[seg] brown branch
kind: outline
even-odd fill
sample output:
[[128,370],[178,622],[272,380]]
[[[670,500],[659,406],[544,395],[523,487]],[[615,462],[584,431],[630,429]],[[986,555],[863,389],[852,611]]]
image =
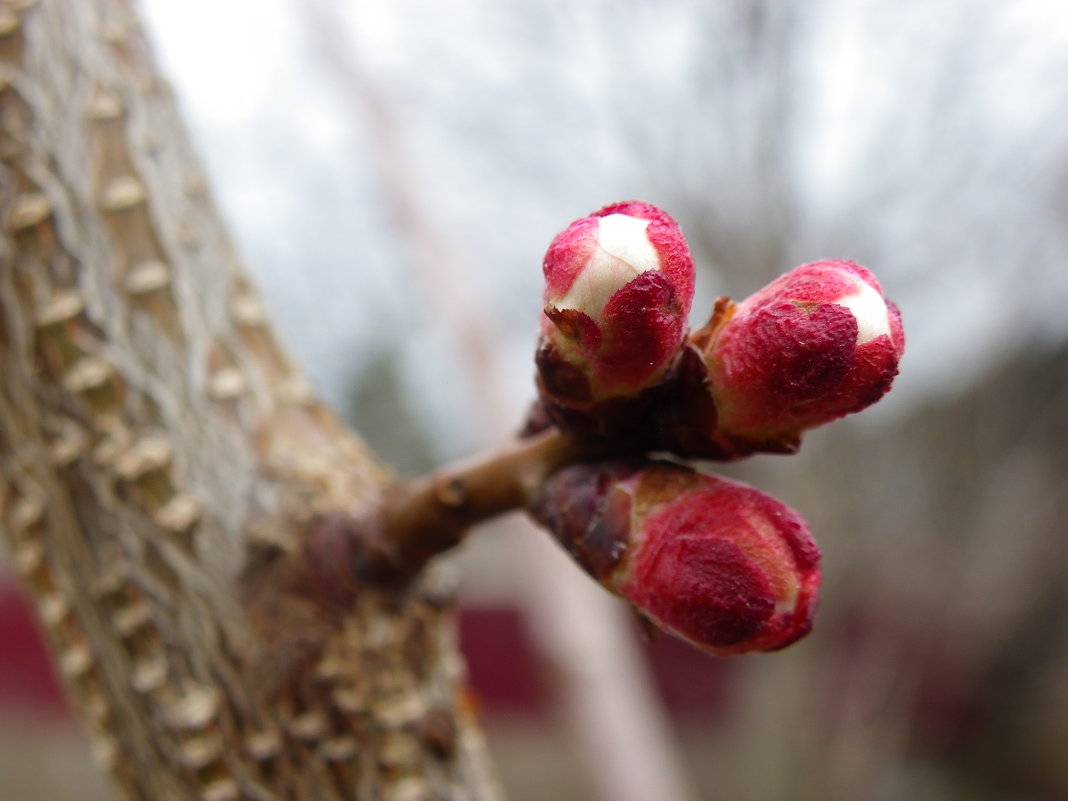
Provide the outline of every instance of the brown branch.
[[433,557],[459,544],[468,528],[502,514],[525,507],[533,491],[550,475],[567,464],[611,455],[612,447],[580,443],[554,428],[533,437],[516,439],[498,451],[387,489],[373,505],[352,517],[350,532],[366,546],[359,548],[355,570],[359,578],[392,583],[412,577]]

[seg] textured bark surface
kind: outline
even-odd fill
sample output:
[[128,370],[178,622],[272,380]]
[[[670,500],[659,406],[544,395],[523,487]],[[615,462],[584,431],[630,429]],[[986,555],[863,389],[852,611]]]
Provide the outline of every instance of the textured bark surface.
[[330,550],[309,553],[306,535],[320,515],[351,509],[377,492],[387,477],[362,446],[314,397],[277,345],[212,206],[201,172],[128,4],[120,0],[0,1],[0,533],[23,582],[34,599],[59,667],[100,757],[129,799],[486,799],[496,797],[479,734],[466,707],[445,589],[431,577],[391,594],[332,584]]

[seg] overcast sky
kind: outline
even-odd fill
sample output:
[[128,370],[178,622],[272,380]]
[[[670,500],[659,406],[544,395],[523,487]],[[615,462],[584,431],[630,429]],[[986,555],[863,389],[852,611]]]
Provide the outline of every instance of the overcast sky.
[[[856,258],[874,269],[903,309],[909,346],[898,388],[883,404],[887,416],[926,394],[957,391],[978,372],[1027,343],[1064,337],[1068,296],[1068,80],[1068,17],[1061,2],[814,0],[808,3],[572,2],[249,0],[142,0],[165,68],[175,84],[243,253],[262,284],[284,335],[327,397],[339,404],[382,338],[405,341],[398,358],[432,422],[453,421],[442,432],[444,453],[463,452],[482,436],[476,423],[456,423],[475,388],[458,363],[455,321],[434,308],[443,269],[447,290],[498,348],[493,368],[507,375],[505,401],[517,414],[532,391],[529,355],[540,297],[540,259],[552,235],[571,220],[613,200],[636,197],[662,205],[682,223],[702,264],[697,311],[722,292],[743,296],[776,272],[822,257]],[[396,211],[398,183],[430,250],[415,247]]]

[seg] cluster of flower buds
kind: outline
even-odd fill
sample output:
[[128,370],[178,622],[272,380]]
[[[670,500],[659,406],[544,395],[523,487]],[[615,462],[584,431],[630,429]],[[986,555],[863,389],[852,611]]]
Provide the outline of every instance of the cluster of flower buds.
[[604,462],[574,465],[560,471],[543,484],[531,508],[532,515],[545,526],[586,571],[610,591],[629,601],[643,617],[712,654],[723,655],[780,649],[810,631],[819,580],[819,553],[801,516],[777,500],[749,486],[665,462]]
[[889,390],[905,345],[900,315],[870,271],[850,261],[827,260],[799,266],[740,303],[720,297],[707,324],[688,337],[686,322],[693,294],[693,262],[679,227],[667,214],[642,202],[617,203],[573,223],[552,242],[545,259],[545,305],[536,360],[540,400],[527,431],[553,424],[574,438],[620,444],[607,449],[633,461],[583,464],[565,469],[545,483],[531,510],[591,575],[639,609],[646,618],[711,652],[722,654],[782,647],[808,631],[818,582],[818,553],[801,518],[782,504],[750,487],[643,458],[647,453],[666,452],[682,458],[731,460],[759,452],[793,453],[807,430],[869,406]]
[[598,436],[618,436],[634,425],[647,401],[649,390],[661,383],[683,346],[693,294],[694,268],[688,247],[676,222],[660,209],[641,202],[624,202],[611,205],[573,223],[552,241],[544,261],[545,289],[540,341],[536,356],[540,395],[550,420],[574,432]]

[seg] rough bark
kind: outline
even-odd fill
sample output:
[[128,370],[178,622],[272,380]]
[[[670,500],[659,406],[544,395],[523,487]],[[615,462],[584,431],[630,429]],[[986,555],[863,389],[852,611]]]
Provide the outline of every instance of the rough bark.
[[315,522],[355,509],[379,491],[387,476],[359,442],[315,398],[270,334],[262,305],[225,236],[165,84],[156,71],[131,9],[125,0],[0,1],[0,524],[4,543],[36,604],[59,668],[99,755],[129,799],[486,799],[496,797],[480,736],[465,702],[446,589],[431,575],[389,592],[337,582],[329,532]]

